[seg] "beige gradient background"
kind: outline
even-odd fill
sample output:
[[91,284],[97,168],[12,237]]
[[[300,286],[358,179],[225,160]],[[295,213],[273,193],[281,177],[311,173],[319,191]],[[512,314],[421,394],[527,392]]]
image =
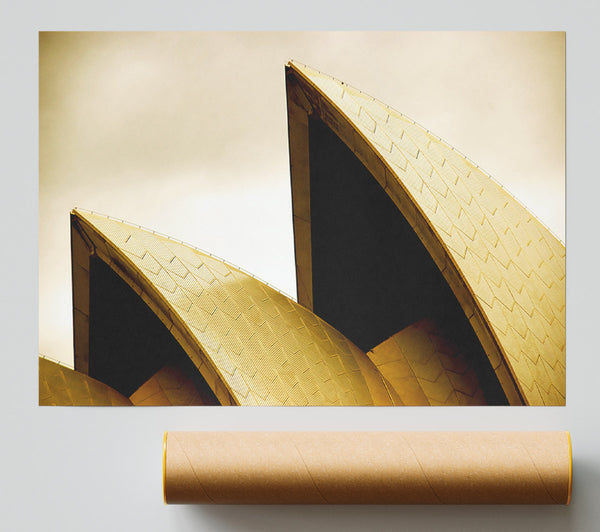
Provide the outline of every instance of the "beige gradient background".
[[52,33],[40,33],[39,352],[72,365],[69,210],[76,206],[122,218],[176,237],[227,259],[291,294],[295,294],[284,75],[284,64],[292,58],[337,77],[406,114],[468,156],[515,195],[564,242],[565,196],[565,41],[563,33],[436,32],[202,33]]

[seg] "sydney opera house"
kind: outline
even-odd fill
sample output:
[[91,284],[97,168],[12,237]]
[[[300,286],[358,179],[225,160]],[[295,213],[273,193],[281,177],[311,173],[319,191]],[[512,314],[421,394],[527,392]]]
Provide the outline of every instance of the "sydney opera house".
[[107,216],[76,209],[71,212],[72,285],[75,369],[40,358],[40,405],[565,405],[565,246],[507,191],[472,162],[438,137],[391,108],[340,81],[292,61],[286,67],[289,147],[298,302],[235,266],[173,238]]

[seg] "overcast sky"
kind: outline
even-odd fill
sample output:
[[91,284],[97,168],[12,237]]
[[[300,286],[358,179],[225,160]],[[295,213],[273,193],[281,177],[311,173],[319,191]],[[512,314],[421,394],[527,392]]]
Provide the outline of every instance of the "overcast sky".
[[565,229],[565,45],[563,33],[427,32],[227,33],[41,33],[40,37],[40,353],[72,365],[72,335],[69,210],[81,207],[118,217],[176,237],[227,259],[295,296],[295,282],[285,96],[284,65],[292,58],[334,76],[375,97],[413,119],[468,156],[518,198],[564,241]]

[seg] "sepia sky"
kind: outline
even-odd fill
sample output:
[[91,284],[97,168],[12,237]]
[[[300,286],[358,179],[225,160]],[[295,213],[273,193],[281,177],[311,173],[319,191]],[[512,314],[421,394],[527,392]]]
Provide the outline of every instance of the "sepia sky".
[[292,58],[347,82],[407,115],[468,156],[516,196],[563,241],[565,232],[565,41],[563,33],[437,32],[319,32],[169,33],[53,32],[40,34],[40,138],[39,227],[40,353],[73,365],[69,212],[74,207],[86,208],[139,224],[196,245],[248,270],[287,293],[295,296],[295,282],[285,94],[284,65]]

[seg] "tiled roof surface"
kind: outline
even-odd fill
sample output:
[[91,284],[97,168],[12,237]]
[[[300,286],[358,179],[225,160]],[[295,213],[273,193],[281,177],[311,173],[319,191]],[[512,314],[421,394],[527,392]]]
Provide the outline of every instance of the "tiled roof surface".
[[196,406],[216,404],[216,402],[207,402],[191,380],[179,367],[166,365],[162,368],[138,388],[129,398],[135,406]]
[[424,319],[402,330],[369,351],[368,355],[398,395],[404,405],[419,406],[438,406],[483,405],[487,404],[476,374],[474,370],[456,346],[441,335],[435,323],[429,319]]
[[39,357],[39,405],[69,406],[76,405],[114,406],[119,405],[132,405],[130,400],[109,386],[77,371],[42,357]]
[[208,365],[230,393],[234,403],[245,405],[362,405],[391,403],[379,373],[365,354],[337,331],[311,312],[279,292],[238,269],[183,243],[106,216],[75,210],[73,215],[102,258],[118,263],[121,275],[125,274],[147,303],[159,300],[159,306],[166,307],[171,320],[173,333],[184,331],[196,345],[184,347],[211,387],[216,388],[211,376],[204,373]]
[[[473,163],[439,138],[388,106],[338,80],[295,62],[289,64],[293,73],[319,95],[309,99],[311,105],[334,110],[347,120],[384,166],[384,171],[376,177],[395,202],[400,205],[407,195],[412,203],[407,209],[416,209],[428,226],[428,231],[438,242],[423,242],[429,248],[441,244],[450,262],[443,272],[453,289],[464,282],[472,300],[468,305],[459,299],[468,318],[476,311],[484,322],[474,327],[505,390],[508,377],[500,372],[508,368],[526,405],[561,405],[565,403],[565,247],[554,235],[511,195]],[[451,281],[456,272],[460,280]],[[477,311],[468,309],[472,303]]]

